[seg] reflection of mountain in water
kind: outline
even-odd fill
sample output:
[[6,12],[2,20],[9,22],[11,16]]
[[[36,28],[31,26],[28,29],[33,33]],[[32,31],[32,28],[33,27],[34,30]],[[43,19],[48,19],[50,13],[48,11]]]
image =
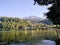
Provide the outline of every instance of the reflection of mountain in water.
[[22,19],[33,21],[31,22],[39,23],[50,24],[52,23],[50,20],[41,18],[42,17],[30,16],[28,17],[26,17]]

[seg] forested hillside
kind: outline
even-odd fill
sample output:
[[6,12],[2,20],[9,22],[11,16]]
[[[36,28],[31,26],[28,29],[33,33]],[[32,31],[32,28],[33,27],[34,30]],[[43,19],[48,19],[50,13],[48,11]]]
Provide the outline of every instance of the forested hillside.
[[44,28],[49,27],[45,24],[39,23],[35,23],[31,21],[18,18],[6,17],[0,17],[0,31],[11,31],[24,30],[38,30],[36,29],[40,30],[43,26]]

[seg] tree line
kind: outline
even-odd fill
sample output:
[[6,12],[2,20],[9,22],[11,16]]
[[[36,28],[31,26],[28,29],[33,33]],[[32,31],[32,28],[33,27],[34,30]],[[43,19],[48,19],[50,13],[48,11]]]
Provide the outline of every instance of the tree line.
[[41,28],[39,27],[41,27],[45,24],[36,24],[28,20],[26,20],[18,18],[6,17],[0,17],[0,31],[11,31],[24,30],[36,30]]

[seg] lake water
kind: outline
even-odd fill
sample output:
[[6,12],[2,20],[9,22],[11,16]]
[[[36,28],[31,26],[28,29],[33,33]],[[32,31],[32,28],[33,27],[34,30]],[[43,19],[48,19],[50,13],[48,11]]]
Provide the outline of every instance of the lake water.
[[50,40],[46,40],[46,38],[49,39],[47,38],[51,39],[55,39],[55,34],[52,35],[52,33],[47,35],[47,33],[45,32],[43,33],[40,31],[41,32],[37,31],[39,32],[36,31],[32,33],[31,31],[26,32],[24,31],[2,31],[4,32],[0,32],[0,45],[55,45],[55,42]]
[[21,44],[17,43],[19,44],[13,44],[15,43],[11,44],[7,44],[1,43],[0,45],[55,45],[55,42],[50,40],[43,40],[36,42],[32,42],[20,43]]

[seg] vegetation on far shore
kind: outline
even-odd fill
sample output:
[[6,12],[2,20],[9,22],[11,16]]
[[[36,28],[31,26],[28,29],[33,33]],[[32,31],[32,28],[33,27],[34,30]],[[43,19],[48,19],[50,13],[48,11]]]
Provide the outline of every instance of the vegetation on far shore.
[[52,26],[48,25],[41,23],[35,23],[29,20],[26,20],[18,18],[6,17],[0,17],[0,31],[8,31],[15,30],[13,31],[22,30],[47,30]]

